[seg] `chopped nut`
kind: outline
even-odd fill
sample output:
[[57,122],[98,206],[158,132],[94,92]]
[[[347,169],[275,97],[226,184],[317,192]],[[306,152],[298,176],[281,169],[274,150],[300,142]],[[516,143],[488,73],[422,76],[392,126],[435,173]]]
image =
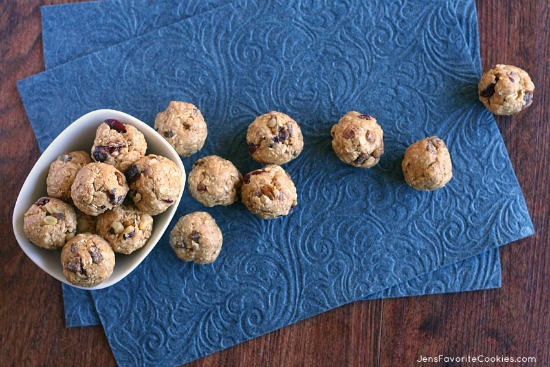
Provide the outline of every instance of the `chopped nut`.
[[124,227],[123,224],[117,221],[118,222],[113,222],[111,225],[111,229],[112,229],[114,234],[119,234],[123,232],[124,231]]
[[46,216],[43,221],[44,221],[45,224],[50,225],[54,225],[58,222],[56,218],[52,216]]

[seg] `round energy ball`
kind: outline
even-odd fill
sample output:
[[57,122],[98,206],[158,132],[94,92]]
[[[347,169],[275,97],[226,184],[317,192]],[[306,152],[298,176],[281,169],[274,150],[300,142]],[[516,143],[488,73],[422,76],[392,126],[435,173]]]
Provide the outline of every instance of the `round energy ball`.
[[115,254],[107,242],[100,236],[88,233],[78,235],[66,243],[61,252],[61,261],[65,278],[72,284],[85,287],[92,287],[99,284],[111,276],[113,272],[115,264]]
[[220,253],[223,242],[222,232],[211,215],[205,212],[193,212],[180,218],[172,230],[170,236],[169,243],[180,260],[202,264],[206,264],[214,262]]
[[259,163],[280,165],[288,162],[294,159],[302,152],[304,144],[301,130],[297,122],[284,113],[272,111],[256,118],[248,128],[246,140],[251,157]]
[[446,185],[452,179],[452,164],[450,154],[443,140],[435,136],[432,136],[416,142],[406,149],[404,158],[402,162],[402,169],[406,182],[412,187],[418,190],[427,191],[438,189]]
[[174,147],[178,154],[184,157],[188,157],[197,152],[203,147],[208,134],[206,123],[199,109],[193,104],[179,101],[171,101],[165,111],[158,113],[155,120],[154,127],[156,131],[160,134]]
[[114,119],[107,119],[98,127],[91,151],[94,161],[106,163],[112,165],[122,172],[125,172],[131,165],[145,154],[147,148],[147,144],[144,135],[136,128],[130,124],[126,124]]
[[226,206],[232,204],[238,200],[238,191],[242,185],[242,175],[234,165],[229,161],[218,156],[212,155],[200,159],[194,164],[189,176],[188,184],[191,195],[199,202],[208,207],[212,207],[218,205]]
[[93,161],[85,151],[75,151],[60,155],[50,166],[46,182],[48,196],[61,199],[67,201],[71,199],[71,187],[78,171],[87,164]]
[[24,215],[24,223],[23,228],[25,234],[33,244],[46,249],[54,250],[63,247],[65,243],[76,235],[77,216],[73,207],[56,198],[42,197],[34,203]]
[[243,184],[241,192],[242,201],[247,208],[254,214],[264,219],[271,219],[290,214],[293,209],[297,204],[297,194],[295,186],[289,174],[282,167],[275,165],[269,165],[262,168],[243,175]]
[[331,129],[332,141],[332,146],[339,159],[343,162],[356,167],[365,168],[370,168],[376,165],[379,161],[381,156],[384,152],[383,131],[381,127],[373,117],[354,111],[352,111],[345,114]]
[[104,238],[110,244],[112,249],[117,253],[129,254],[144,246],[151,235],[153,228],[153,218],[149,215],[141,212],[132,206],[121,205],[98,216],[96,226],[97,234]]
[[478,87],[479,98],[486,108],[496,115],[511,115],[519,112],[532,104],[533,94],[535,87],[528,74],[523,70],[515,66],[498,64],[495,67],[485,72],[482,76],[479,82]]
[[71,188],[71,197],[76,207],[86,214],[96,216],[122,203],[126,196],[128,189],[125,177],[122,173],[113,166],[105,163],[91,163],[83,167],[77,174]]
[[143,212],[152,215],[157,215],[167,210],[178,198],[181,192],[185,182],[185,177],[184,172],[181,172],[177,165],[169,159],[158,155],[150,154],[138,160],[126,173],[127,179],[130,189],[130,196],[138,209]]

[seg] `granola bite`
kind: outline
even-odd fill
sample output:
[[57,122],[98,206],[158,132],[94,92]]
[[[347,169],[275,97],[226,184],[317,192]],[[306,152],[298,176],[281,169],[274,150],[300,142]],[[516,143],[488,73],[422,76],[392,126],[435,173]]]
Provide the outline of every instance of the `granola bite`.
[[297,204],[297,194],[295,186],[289,174],[282,167],[275,165],[269,165],[262,168],[243,175],[243,184],[241,192],[242,201],[247,208],[254,214],[264,219],[271,219],[290,214],[293,209]]
[[98,216],[96,226],[97,234],[104,238],[110,244],[112,249],[117,253],[129,254],[144,246],[151,235],[153,228],[153,218],[149,215],[141,212],[133,206],[121,205]]
[[523,70],[515,66],[498,64],[495,67],[485,72],[480,79],[478,86],[479,99],[491,112],[497,115],[511,115],[519,112],[532,104],[533,94],[535,87],[529,75]]
[[72,206],[58,199],[49,197],[42,197],[34,203],[24,215],[24,233],[33,244],[46,249],[53,250],[63,247],[65,243],[76,235],[76,228],[77,220],[75,211]]
[[87,233],[78,235],[66,243],[61,252],[61,261],[65,278],[72,284],[84,287],[91,287],[96,286],[111,276],[113,272],[115,264],[115,254],[109,245],[104,239],[97,235]]
[[229,161],[215,155],[211,155],[200,159],[194,164],[189,176],[188,184],[191,195],[199,202],[208,207],[212,207],[218,205],[226,206],[232,204],[238,200],[238,191],[242,184],[242,175],[234,165]]
[[418,190],[425,191],[435,190],[443,187],[452,179],[452,164],[450,154],[443,140],[435,136],[432,136],[416,142],[406,149],[404,158],[402,162],[402,168],[405,180],[412,187]]
[[176,255],[180,260],[202,264],[206,264],[214,262],[217,258],[221,250],[223,242],[223,237],[220,229],[212,216],[205,212],[193,212],[180,218],[170,233],[170,237],[169,242]]
[[379,161],[381,156],[384,152],[383,130],[374,117],[354,111],[345,114],[331,130],[332,140],[332,146],[336,154],[341,161],[355,167],[366,168],[370,168],[376,165]]
[[207,137],[207,125],[199,109],[193,104],[179,101],[171,101],[165,111],[163,111],[157,114],[154,125],[155,130],[160,134],[172,145],[179,155],[184,157],[188,157],[197,152],[202,148]]
[[304,144],[301,130],[297,122],[284,113],[272,111],[256,118],[248,128],[246,140],[251,157],[259,163],[280,165],[288,162],[294,159],[302,152]]
[[67,201],[71,200],[71,187],[78,171],[87,164],[93,161],[85,151],[75,151],[62,154],[50,165],[46,182],[48,196]]
[[76,207],[86,214],[96,216],[112,208],[121,204],[125,198],[128,191],[125,176],[113,166],[105,163],[90,163],[82,168],[77,174],[71,188],[71,197]]
[[145,154],[147,148],[147,144],[144,135],[136,128],[130,124],[126,124],[114,119],[107,119],[98,127],[91,151],[94,161],[106,163],[112,165],[120,171],[125,172],[131,165]]
[[137,208],[143,212],[152,215],[157,215],[167,210],[178,198],[182,191],[185,181],[185,172],[181,172],[177,165],[169,159],[158,155],[150,154],[140,159],[128,170],[126,174],[130,190],[130,196]]

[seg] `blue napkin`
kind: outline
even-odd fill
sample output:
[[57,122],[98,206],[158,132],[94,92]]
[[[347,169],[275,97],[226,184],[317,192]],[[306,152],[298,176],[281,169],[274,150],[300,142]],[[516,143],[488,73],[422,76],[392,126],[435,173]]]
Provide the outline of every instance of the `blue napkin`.
[[[246,127],[258,113],[281,108],[302,124],[307,147],[299,158],[285,166],[297,184],[301,204],[291,216],[275,221],[263,221],[251,216],[242,205],[209,210],[218,221],[226,239],[220,258],[212,265],[202,267],[178,262],[164,239],[138,269],[118,285],[91,294],[119,365],[171,365],[185,362],[346,303],[531,234],[533,230],[524,201],[493,118],[476,100],[477,77],[464,37],[447,2],[387,2],[350,0],[346,5],[292,2],[286,4],[241,2],[175,24],[22,81],[18,86],[41,147],[70,121],[93,108],[119,108],[151,123],[171,98],[193,101],[203,110],[211,135],[201,155],[218,154],[232,159],[243,172],[259,167],[249,159],[244,141]],[[329,130],[342,114],[353,108],[376,116],[385,129],[386,153],[378,166],[368,172],[341,165],[331,150]],[[406,146],[419,138],[436,134],[446,139],[453,157],[455,177],[445,189],[430,193],[418,193],[404,184],[399,165]],[[203,208],[186,193],[178,214]],[[183,161],[188,169],[196,157]]]
[[[209,0],[194,4],[193,0],[184,5],[178,0],[163,0],[150,3],[132,0],[121,2],[117,1],[68,4],[42,7],[43,39],[46,64],[49,68],[129,39],[155,29],[226,4],[228,0]],[[450,266],[418,278],[414,287],[408,282],[368,297],[370,299],[385,297],[398,297],[425,294],[444,293],[500,287],[501,281],[498,250],[490,250],[458,264]],[[63,291],[65,306],[66,323],[68,327],[94,325],[100,325],[100,320],[89,292],[63,285]],[[455,3],[455,13],[478,72],[481,73],[481,66],[477,33],[477,17],[474,0]],[[491,276],[470,276],[468,271],[463,271],[470,268],[481,269]],[[425,284],[438,284],[437,287],[426,287]],[[479,264],[491,264],[492,267],[483,266],[479,268]],[[133,20],[128,26],[128,18]],[[89,22],[85,19],[94,20]]]

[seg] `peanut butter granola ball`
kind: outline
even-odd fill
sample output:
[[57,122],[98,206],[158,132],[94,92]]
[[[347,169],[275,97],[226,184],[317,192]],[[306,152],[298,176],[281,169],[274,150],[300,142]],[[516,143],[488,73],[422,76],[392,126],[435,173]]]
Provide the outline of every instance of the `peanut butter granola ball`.
[[67,280],[72,284],[85,287],[91,287],[96,286],[111,276],[113,272],[115,264],[115,254],[109,245],[104,239],[97,235],[87,233],[78,235],[66,243],[61,252],[61,261],[63,268],[63,272]]
[[65,243],[76,235],[76,229],[77,219],[75,211],[73,207],[56,198],[42,197],[34,203],[24,215],[24,232],[31,242],[40,247],[52,250],[63,247]]
[[71,187],[78,171],[87,164],[93,161],[85,151],[76,151],[74,152],[64,153],[55,160],[50,166],[46,182],[48,196],[61,199],[67,201],[71,199]]
[[256,118],[248,128],[246,140],[251,157],[259,163],[280,165],[288,162],[294,159],[302,152],[304,144],[301,130],[297,122],[284,113],[272,111]]
[[282,168],[276,165],[269,165],[262,168],[243,175],[243,184],[241,192],[242,201],[247,208],[254,214],[264,219],[271,219],[290,214],[293,209],[297,204],[297,194],[295,186],[289,174]]
[[365,168],[370,168],[376,165],[379,161],[381,156],[384,152],[383,131],[381,127],[373,117],[354,111],[352,111],[345,114],[331,130],[332,140],[332,146],[339,159],[343,162],[356,167]]
[[141,212],[133,206],[121,205],[98,216],[96,227],[97,233],[107,241],[116,253],[129,254],[144,246],[151,235],[153,228],[153,218],[149,215]]
[[171,101],[166,110],[157,114],[154,125],[155,130],[157,131],[174,147],[178,154],[184,157],[188,157],[197,152],[203,147],[207,136],[207,125],[199,109],[193,104],[179,101]]
[[96,216],[122,203],[128,191],[125,176],[113,166],[105,163],[90,163],[82,168],[77,174],[73,183],[71,190],[71,197],[76,207],[86,214]]
[[138,209],[143,212],[152,215],[157,215],[167,210],[178,198],[185,183],[185,172],[181,172],[178,166],[169,159],[158,155],[150,154],[140,159],[128,170],[126,174],[130,190],[130,196]]
[[125,172],[131,165],[145,154],[147,148],[147,144],[144,135],[136,128],[130,124],[126,124],[114,119],[107,119],[98,127],[91,151],[94,161],[106,163],[112,165],[122,172]]
[[229,161],[215,155],[211,155],[200,159],[194,164],[189,176],[189,189],[192,196],[199,202],[208,207],[219,205],[225,206],[230,205],[238,200],[238,191],[242,184],[242,176],[236,167]]
[[206,264],[214,262],[217,258],[221,250],[223,239],[222,232],[211,215],[205,212],[194,212],[181,217],[171,232],[169,242],[176,255],[180,260],[202,264]]
[[479,98],[486,108],[496,115],[511,115],[519,112],[532,104],[533,94],[535,87],[528,74],[523,70],[515,66],[498,64],[493,68],[485,72],[482,76],[479,82],[478,87]]
[[412,187],[418,190],[427,191],[438,189],[446,185],[452,179],[452,164],[450,154],[443,140],[435,136],[433,136],[414,143],[406,149],[404,158],[402,162],[402,169],[406,182]]

